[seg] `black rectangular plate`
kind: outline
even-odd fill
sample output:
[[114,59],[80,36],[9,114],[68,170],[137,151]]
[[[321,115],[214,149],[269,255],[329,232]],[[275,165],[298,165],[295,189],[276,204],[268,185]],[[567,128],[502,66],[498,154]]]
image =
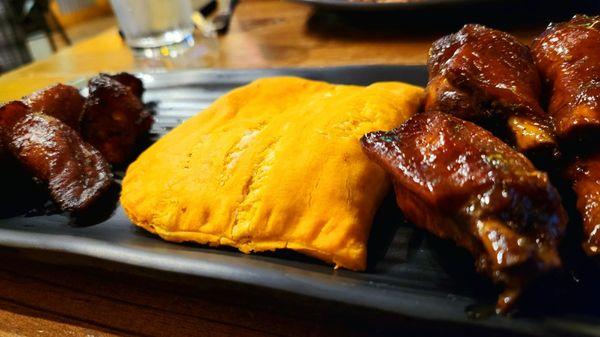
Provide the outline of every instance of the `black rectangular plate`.
[[[389,196],[376,217],[369,245],[369,265],[367,273],[336,270],[318,261],[287,252],[246,255],[230,249],[218,249],[194,245],[168,243],[133,226],[120,207],[106,220],[92,226],[82,227],[70,226],[67,215],[6,216],[0,217],[0,245],[20,248],[62,252],[161,271],[230,281],[291,292],[296,294],[386,311],[422,320],[473,325],[495,331],[543,336],[568,335],[600,335],[597,305],[598,291],[585,295],[588,305],[569,307],[556,297],[571,295],[547,285],[541,292],[539,305],[543,310],[528,312],[509,318],[492,315],[482,319],[470,318],[469,312],[486,311],[494,305],[496,291],[490,283],[473,272],[473,262],[465,253],[451,244],[435,239],[404,222],[394,203],[393,196]],[[145,101],[154,103],[156,122],[152,132],[157,137],[203,109],[227,91],[261,77],[291,75],[343,84],[368,84],[379,81],[401,81],[421,85],[426,84],[427,70],[421,66],[352,66],[331,68],[251,70],[195,70],[161,73],[140,73],[146,85]]]

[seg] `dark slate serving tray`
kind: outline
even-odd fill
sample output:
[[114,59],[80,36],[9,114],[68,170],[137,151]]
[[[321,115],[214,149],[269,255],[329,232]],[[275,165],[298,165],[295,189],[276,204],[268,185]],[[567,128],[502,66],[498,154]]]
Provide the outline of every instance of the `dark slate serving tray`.
[[[9,197],[0,209],[0,245],[40,251],[51,251],[104,260],[113,263],[205,278],[225,280],[290,292],[294,294],[394,313],[404,317],[456,326],[471,325],[491,332],[545,336],[571,335],[578,336],[599,336],[600,332],[598,277],[571,272],[541,281],[528,295],[520,312],[510,318],[488,315],[495,301],[496,289],[485,279],[475,274],[471,258],[452,244],[433,238],[403,220],[390,194],[377,215],[369,244],[369,271],[361,273],[334,269],[318,261],[289,252],[245,255],[231,249],[218,249],[189,244],[177,244],[165,242],[133,226],[119,207],[95,225],[75,226],[65,214],[41,215],[15,215],[16,209],[10,207],[16,197]],[[395,80],[424,85],[428,76],[423,66],[353,66],[332,68],[253,70],[196,70],[161,73],[140,73],[148,90],[143,97],[156,112],[156,122],[152,131],[153,137],[159,137],[182,121],[200,111],[225,92],[262,76],[291,75],[348,84],[368,84],[373,82]]]

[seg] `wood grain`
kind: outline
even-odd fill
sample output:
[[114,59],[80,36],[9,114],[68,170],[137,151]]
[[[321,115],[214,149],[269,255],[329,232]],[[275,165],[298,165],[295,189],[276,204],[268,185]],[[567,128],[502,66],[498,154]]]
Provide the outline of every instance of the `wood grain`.
[[3,262],[0,268],[0,336],[32,336],[36,335],[60,336],[64,335],[79,336],[278,336],[292,337],[313,336],[378,336],[400,331],[410,331],[412,325],[401,318],[378,312],[367,312],[338,304],[306,299],[284,293],[230,283],[196,278],[181,279],[174,275],[155,275],[143,270],[134,270],[125,266],[104,265],[101,261],[81,263],[84,259],[57,254],[0,249]]

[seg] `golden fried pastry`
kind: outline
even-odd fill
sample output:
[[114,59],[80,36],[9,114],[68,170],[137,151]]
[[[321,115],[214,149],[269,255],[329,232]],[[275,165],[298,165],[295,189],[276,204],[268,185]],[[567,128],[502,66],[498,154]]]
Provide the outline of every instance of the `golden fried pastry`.
[[121,202],[127,214],[134,223],[170,241],[192,241],[213,246],[224,245],[233,246],[245,253],[288,248],[349,269],[364,270],[366,266],[366,247],[373,217],[390,184],[383,171],[361,152],[360,137],[369,131],[394,128],[418,111],[424,94],[421,88],[401,83],[377,83],[367,87],[338,85],[290,77],[281,77],[259,80],[233,91],[216,101],[211,107],[182,124],[150,147],[129,167],[123,182]]

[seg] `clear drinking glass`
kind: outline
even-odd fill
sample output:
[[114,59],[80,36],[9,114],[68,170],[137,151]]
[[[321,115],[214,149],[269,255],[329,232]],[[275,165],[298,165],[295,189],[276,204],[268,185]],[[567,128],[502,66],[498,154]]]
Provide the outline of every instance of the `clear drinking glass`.
[[193,25],[191,17],[192,13],[191,0],[111,0],[112,6],[127,44],[131,47],[140,49],[157,48],[181,43],[192,38],[193,29]]

